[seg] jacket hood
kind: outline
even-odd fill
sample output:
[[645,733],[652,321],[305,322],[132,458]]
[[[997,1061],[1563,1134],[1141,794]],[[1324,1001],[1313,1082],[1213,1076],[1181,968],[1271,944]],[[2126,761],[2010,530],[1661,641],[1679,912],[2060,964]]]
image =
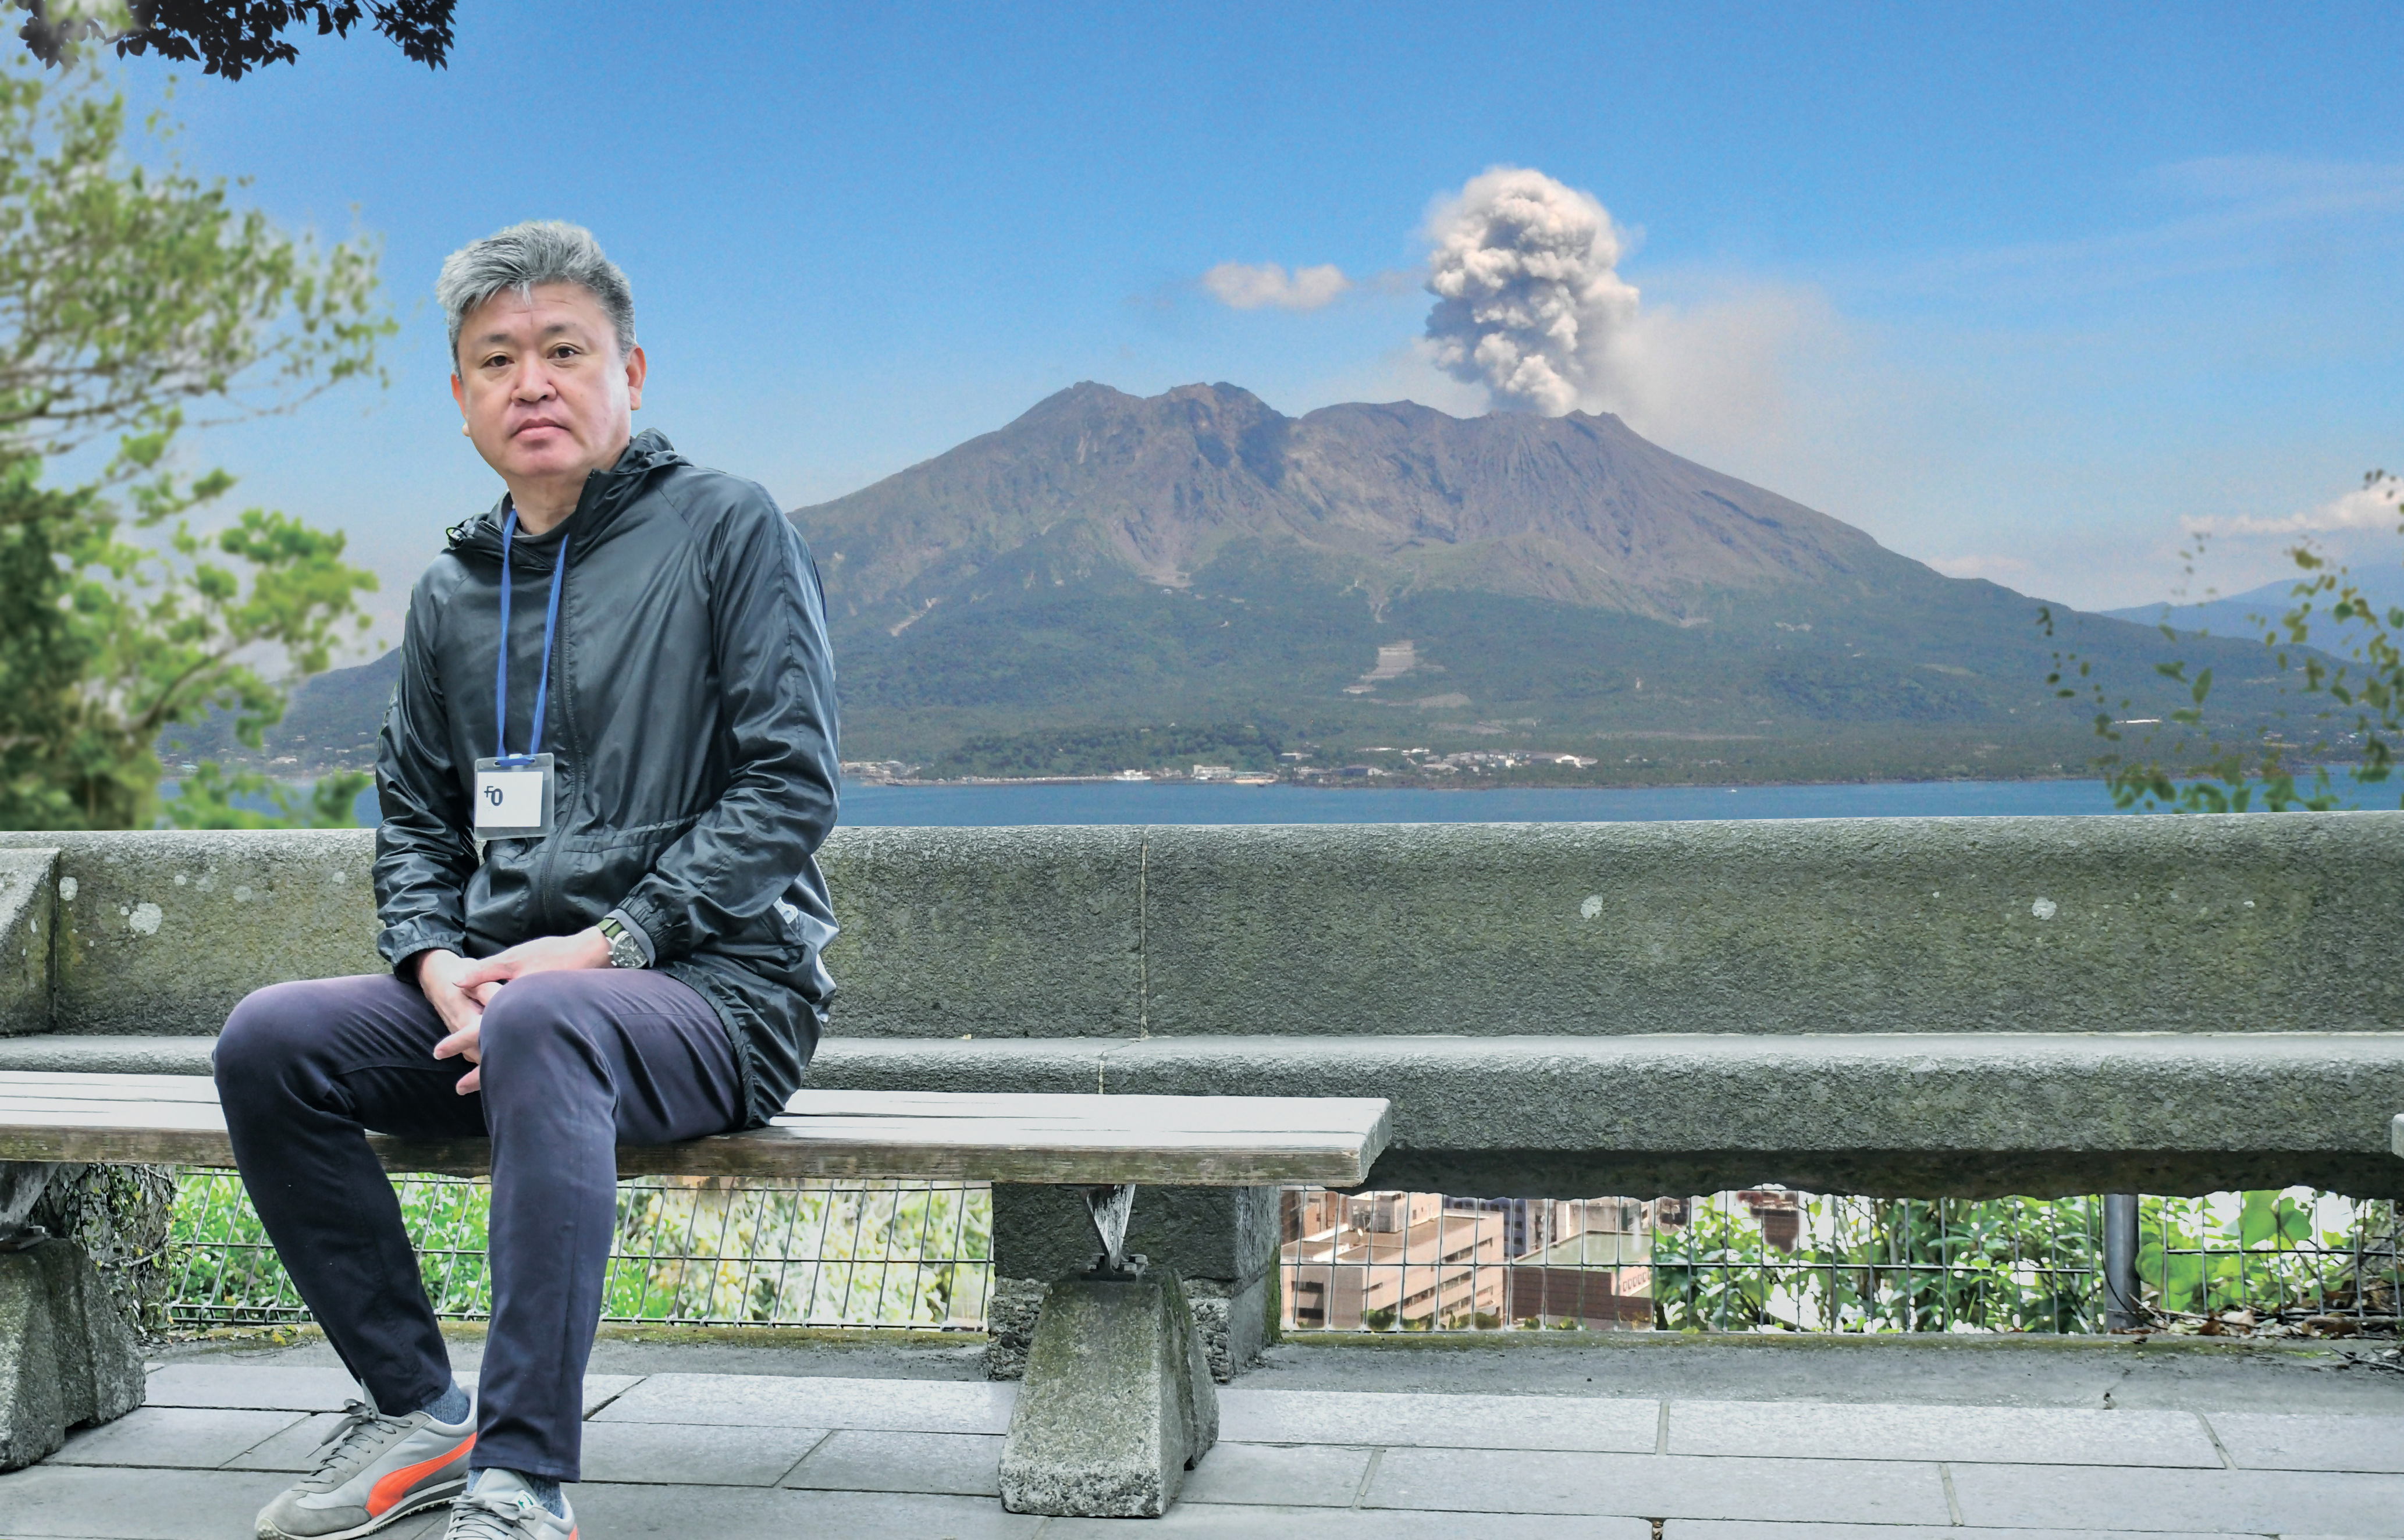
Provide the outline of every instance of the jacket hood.
[[[511,543],[512,562],[524,561],[529,570],[548,570],[557,548],[556,537],[565,530],[580,548],[607,539],[611,529],[659,473],[688,463],[660,431],[647,430],[635,436],[612,467],[590,473],[574,511],[560,526],[538,540],[528,538]],[[474,515],[447,530],[448,549],[455,554],[499,561],[502,546],[502,532],[511,502],[506,491],[493,508]]]

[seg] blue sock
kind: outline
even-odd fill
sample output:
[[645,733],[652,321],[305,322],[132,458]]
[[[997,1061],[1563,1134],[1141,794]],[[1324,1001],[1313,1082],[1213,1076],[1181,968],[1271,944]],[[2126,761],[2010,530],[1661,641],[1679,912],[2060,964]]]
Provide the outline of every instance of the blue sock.
[[566,1512],[560,1483],[549,1478],[526,1476],[521,1477],[538,1502],[555,1517],[565,1518]]
[[473,1492],[482,1487],[485,1477],[496,1472],[505,1474],[523,1486],[554,1517],[566,1518],[566,1507],[560,1483],[554,1479],[534,1476],[500,1467],[479,1468],[471,1474],[468,1490]]
[[445,1425],[456,1425],[468,1416],[472,1405],[469,1394],[454,1381],[441,1395],[422,1409]]

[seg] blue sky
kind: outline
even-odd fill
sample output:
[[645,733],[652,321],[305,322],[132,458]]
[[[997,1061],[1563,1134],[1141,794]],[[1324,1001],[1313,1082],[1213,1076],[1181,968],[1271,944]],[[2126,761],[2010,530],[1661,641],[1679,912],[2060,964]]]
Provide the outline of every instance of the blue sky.
[[[1601,200],[1631,247],[1618,266],[1654,328],[1634,426],[1674,449],[1848,519],[1906,554],[2090,608],[2165,597],[2187,520],[2221,529],[2205,578],[2229,592],[2275,575],[2282,529],[2336,524],[2339,547],[2394,562],[2404,542],[2344,498],[2369,467],[2404,463],[2397,371],[2404,309],[2404,91],[2391,78],[2404,27],[2393,7],[858,7],[461,0],[453,66],[430,74],[379,39],[301,40],[301,60],[230,84],[184,73],[174,98],[189,166],[252,179],[248,195],[287,226],[377,233],[403,324],[390,391],[337,393],[293,418],[217,431],[202,450],[244,476],[244,496],[349,529],[397,600],[451,523],[498,490],[456,429],[430,280],[447,250],[521,217],[587,223],[633,276],[653,383],[643,417],[697,458],[759,479],[790,506],[841,494],[986,430],[1081,378],[1146,394],[1196,379],[1243,384],[1283,411],[1405,396],[1467,414],[1485,403],[1419,353],[1430,207],[1491,165],[1529,166]],[[1337,266],[1354,287],[1319,309],[1228,308],[1197,281],[1223,262]],[[154,98],[168,70],[136,60],[114,67],[138,101]]]

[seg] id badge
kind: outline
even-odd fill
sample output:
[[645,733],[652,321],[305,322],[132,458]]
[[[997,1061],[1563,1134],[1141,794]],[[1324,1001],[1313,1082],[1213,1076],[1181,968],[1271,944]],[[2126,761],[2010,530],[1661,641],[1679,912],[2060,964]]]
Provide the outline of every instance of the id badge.
[[473,833],[477,838],[486,840],[544,837],[552,832],[554,810],[552,755],[543,753],[509,759],[487,758],[476,761],[473,800]]

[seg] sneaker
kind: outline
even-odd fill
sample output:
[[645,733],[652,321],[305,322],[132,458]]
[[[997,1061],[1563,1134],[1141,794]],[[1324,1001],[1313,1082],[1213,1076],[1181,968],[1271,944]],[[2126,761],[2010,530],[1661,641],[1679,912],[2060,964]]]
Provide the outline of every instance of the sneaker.
[[354,1540],[450,1499],[466,1487],[468,1457],[475,1441],[475,1409],[457,1424],[442,1424],[426,1410],[400,1417],[386,1417],[365,1400],[347,1401],[342,1421],[319,1447],[313,1473],[263,1507],[257,1519],[257,1540]]
[[476,1472],[468,1487],[454,1499],[444,1540],[577,1540],[577,1528],[571,1505],[562,1493],[563,1514],[552,1514],[514,1473],[505,1469],[490,1468]]

